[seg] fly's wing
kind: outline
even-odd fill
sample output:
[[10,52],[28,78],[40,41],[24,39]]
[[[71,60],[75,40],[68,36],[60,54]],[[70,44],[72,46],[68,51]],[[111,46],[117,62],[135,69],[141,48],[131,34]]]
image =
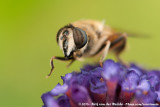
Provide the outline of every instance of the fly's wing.
[[150,38],[149,34],[137,32],[138,31],[131,31],[120,28],[112,27],[116,32],[123,32],[121,33],[125,32],[126,33],[128,37],[139,38]]

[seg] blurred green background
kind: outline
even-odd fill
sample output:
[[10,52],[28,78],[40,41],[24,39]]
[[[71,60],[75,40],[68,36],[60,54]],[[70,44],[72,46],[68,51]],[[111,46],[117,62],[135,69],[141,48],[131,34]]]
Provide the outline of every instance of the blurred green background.
[[[66,67],[66,63],[58,61],[54,61],[55,67],[56,65],[55,71],[50,78],[46,79],[45,76],[49,73],[50,69],[49,63],[51,56],[56,55],[63,56],[62,52],[59,48],[56,42],[56,34],[59,28],[70,22],[82,19],[87,19],[106,20],[106,24],[118,28],[137,33],[145,34],[151,36],[148,38],[128,38],[128,47],[126,51],[122,54],[122,58],[127,61],[131,61],[145,66],[151,69],[160,67],[159,61],[160,49],[160,1],[158,0],[101,0],[97,1],[91,0],[80,1],[70,0],[72,1],[66,0],[65,1],[61,0],[57,1],[53,0],[7,0],[3,1],[0,1],[0,107],[38,107],[42,106],[41,98],[42,93],[46,92],[52,89],[58,82],[62,83],[60,76],[65,74],[74,70],[79,70],[83,63],[76,61],[68,70]],[[113,56],[109,54],[108,58],[113,58]]]

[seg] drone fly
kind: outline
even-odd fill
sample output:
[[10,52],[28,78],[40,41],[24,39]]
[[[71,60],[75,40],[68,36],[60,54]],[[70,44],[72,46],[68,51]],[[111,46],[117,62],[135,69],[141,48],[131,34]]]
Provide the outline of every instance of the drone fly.
[[100,65],[102,66],[103,62],[109,51],[113,51],[116,57],[119,62],[123,63],[119,56],[121,52],[125,49],[127,37],[127,34],[125,33],[117,32],[113,29],[110,27],[106,25],[104,25],[104,22],[101,22],[93,20],[80,20],[67,25],[63,27],[58,31],[56,39],[58,44],[63,51],[64,55],[64,57],[60,57],[54,56],[52,57],[50,63],[52,68],[48,76],[50,76],[54,68],[53,61],[55,59],[65,61],[69,61],[71,62],[67,65],[68,67],[76,60],[80,60],[85,58],[99,56],[100,59],[99,60]]

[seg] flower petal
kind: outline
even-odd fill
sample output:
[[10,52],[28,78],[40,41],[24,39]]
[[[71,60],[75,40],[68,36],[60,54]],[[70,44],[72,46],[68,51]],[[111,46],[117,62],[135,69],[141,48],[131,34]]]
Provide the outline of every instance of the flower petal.
[[147,78],[150,82],[151,86],[153,87],[157,86],[155,85],[160,82],[160,77],[156,74],[158,74],[158,72],[152,71],[153,72],[148,72],[147,74]]
[[61,76],[62,79],[64,84],[69,82],[69,81],[72,77],[73,74],[71,73],[66,74],[65,76]]
[[157,96],[157,101],[160,102],[160,82],[156,85],[155,90],[156,94],[157,92],[158,98]]
[[152,88],[151,90],[150,90],[146,93],[143,92],[143,90],[137,90],[136,93],[136,97],[134,98],[139,99],[137,100],[141,103],[150,104],[155,104],[155,102],[158,96],[154,91]]
[[67,95],[75,105],[79,106],[83,103],[84,104],[89,104],[89,106],[87,107],[92,107],[91,104],[91,100],[89,95],[88,92],[84,86],[81,86],[77,84],[78,85],[74,85],[72,88],[71,86],[69,91],[68,89]]
[[54,96],[58,96],[60,94],[64,94],[68,89],[68,85],[66,84],[63,85],[57,84],[55,88],[50,91],[49,93]]
[[133,71],[129,71],[126,75],[124,81],[122,83],[122,90],[125,91],[131,92],[135,91],[136,88],[140,79],[140,78],[136,72],[132,70]]
[[122,66],[118,63],[116,63],[112,60],[108,60],[104,62],[103,67],[104,71],[102,72],[102,76],[107,80],[118,81],[124,78],[125,71],[123,66]]
[[149,82],[149,80],[143,79],[144,80],[140,80],[139,85],[138,83],[137,89],[139,89],[143,91],[144,92],[148,92],[150,90],[151,86]]
[[65,95],[61,96],[57,99],[58,106],[59,105],[61,107],[71,107],[68,97]]
[[44,104],[44,107],[59,107],[59,106],[55,99],[53,99],[53,96],[51,94],[47,93],[46,93],[41,96],[43,97],[41,97]]

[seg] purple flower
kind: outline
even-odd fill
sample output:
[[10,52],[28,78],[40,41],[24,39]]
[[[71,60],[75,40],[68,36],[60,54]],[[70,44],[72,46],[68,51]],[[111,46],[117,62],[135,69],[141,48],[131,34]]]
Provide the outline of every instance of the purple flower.
[[57,100],[57,104],[58,102],[59,107],[70,107],[71,106],[68,98],[66,95],[62,95],[64,96],[60,96]]
[[90,107],[94,107],[100,104],[104,106],[107,104],[109,106],[114,106],[111,104],[116,103],[120,103],[125,107],[130,107],[129,103],[130,104],[139,104],[140,106],[147,107],[156,107],[160,106],[160,71],[156,70],[154,70],[148,71],[134,64],[131,64],[128,68],[112,60],[106,60],[103,64],[103,68],[98,65],[88,65],[84,66],[81,70],[81,72],[73,72],[61,77],[63,81],[63,85],[57,84],[54,89],[42,95],[42,100],[44,104],[43,107],[81,107],[85,106]]
[[146,73],[146,70],[145,70],[138,66],[134,64],[132,64],[131,63],[130,68],[127,69],[135,71],[139,76],[141,76]]
[[138,89],[143,91],[144,92],[148,92],[150,90],[151,86],[149,80],[145,79],[141,79],[143,80],[140,80],[138,86],[136,87],[137,91]]
[[91,105],[92,101],[91,100],[88,92],[86,88],[83,86],[77,84],[77,85],[72,86],[68,92],[67,94],[70,99],[72,103],[70,104],[74,107],[75,106],[79,106],[83,103],[85,103]]
[[49,92],[52,96],[56,96],[60,94],[64,94],[67,90],[68,89],[68,85],[65,84],[61,86],[59,83],[58,83],[56,87]]
[[155,85],[158,84],[160,80],[160,72],[158,71],[152,71],[147,73],[147,77],[150,82],[151,86],[153,87],[157,86]]
[[[137,103],[151,104],[155,104],[156,102],[156,100],[158,95],[155,93],[153,89],[150,90],[146,92],[148,93],[144,93],[143,90],[136,92],[135,100],[136,99],[137,99]],[[146,107],[148,106],[143,106]],[[157,106],[152,106],[155,107]]]
[[160,102],[160,81],[157,85],[156,83],[155,90],[156,94],[157,92],[158,98],[157,96],[157,101]]
[[132,92],[136,90],[138,83],[140,79],[139,75],[134,71],[133,70],[128,72],[127,73],[123,81],[121,87],[122,85],[122,90],[125,91],[127,91]]
[[61,76],[62,79],[64,84],[69,82],[69,81],[72,77],[73,74],[71,73],[66,74],[65,76]]
[[101,82],[101,80],[97,78],[92,78],[90,81],[90,91],[94,93],[101,94],[102,94],[107,92],[107,88],[105,82]]
[[105,61],[103,65],[103,68],[104,72],[103,70],[102,75],[106,80],[115,81],[119,81],[123,79],[124,78],[124,74],[126,73],[124,66],[120,65],[120,63],[116,63],[112,60],[108,60],[106,61]]
[[55,99],[52,98],[54,97],[50,94],[48,93],[44,93],[46,94],[43,94],[41,98],[42,98],[44,105],[43,107],[59,107],[59,106]]

